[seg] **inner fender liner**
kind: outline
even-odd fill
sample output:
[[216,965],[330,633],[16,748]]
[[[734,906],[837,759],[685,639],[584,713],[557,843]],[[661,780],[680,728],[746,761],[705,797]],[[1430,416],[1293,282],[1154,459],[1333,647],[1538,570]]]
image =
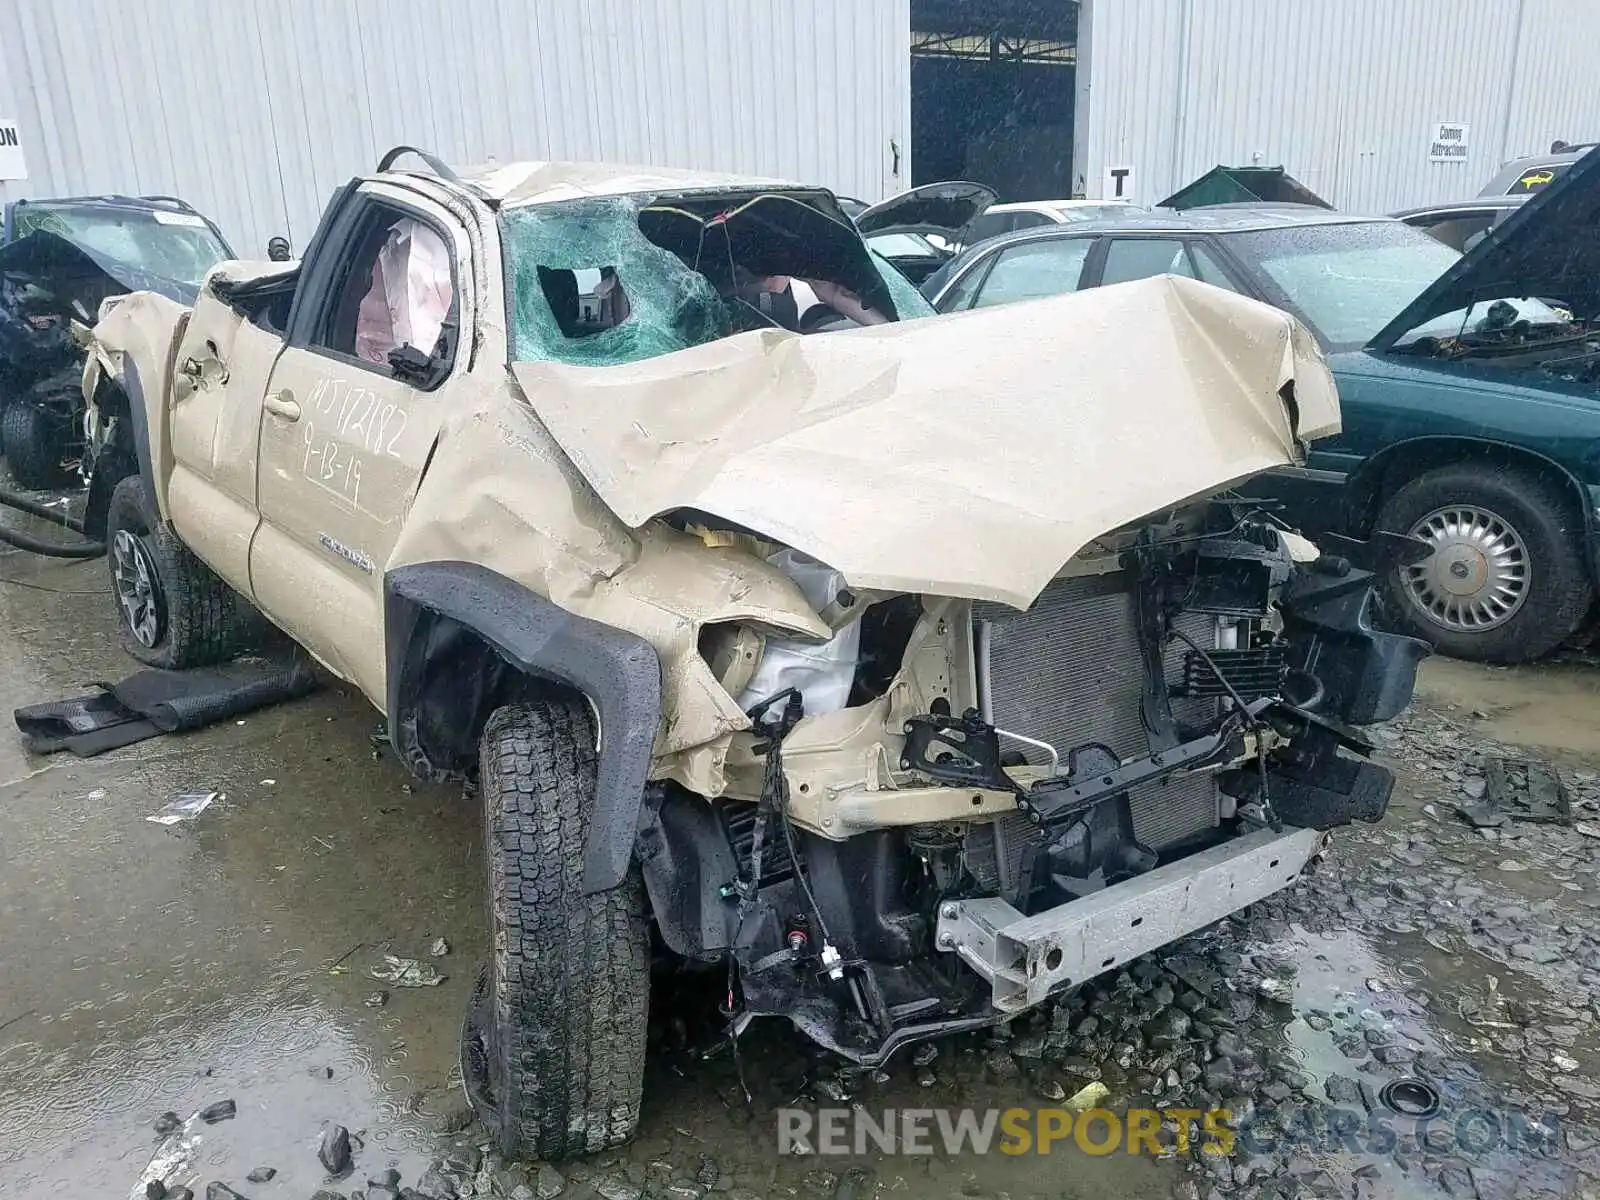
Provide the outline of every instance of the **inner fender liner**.
[[1351,725],[1366,725],[1393,719],[1411,702],[1418,662],[1431,653],[1431,647],[1420,639],[1374,629],[1371,622],[1374,577],[1405,562],[1426,557],[1430,547],[1416,539],[1390,534],[1378,534],[1368,544],[1331,535],[1322,540],[1325,547],[1335,550],[1296,574],[1283,591],[1281,604],[1291,666],[1317,677],[1327,692],[1317,710]]
[[113,381],[120,386],[128,402],[127,420],[130,426],[139,470],[149,484],[153,496],[157,494],[159,482],[156,478],[150,445],[145,396],[142,380],[132,355],[126,353],[123,357],[121,377]]
[[634,847],[644,790],[662,710],[660,664],[654,648],[638,636],[570,613],[512,580],[479,565],[453,561],[411,565],[388,572],[385,582],[388,717],[396,748],[402,752],[403,712],[416,698],[407,694],[410,648],[426,613],[448,617],[479,636],[519,671],[575,688],[585,694],[598,710],[600,737],[598,789],[585,850],[584,889],[590,894],[614,888],[624,879]]
[[[1269,770],[1268,793],[1274,812],[1292,826],[1328,830],[1358,820],[1370,823],[1380,821],[1387,809],[1395,780],[1391,772],[1380,765],[1331,754],[1309,770],[1290,764],[1274,763]],[[1221,783],[1222,790],[1244,803],[1260,801],[1260,776],[1253,768],[1224,773]]]

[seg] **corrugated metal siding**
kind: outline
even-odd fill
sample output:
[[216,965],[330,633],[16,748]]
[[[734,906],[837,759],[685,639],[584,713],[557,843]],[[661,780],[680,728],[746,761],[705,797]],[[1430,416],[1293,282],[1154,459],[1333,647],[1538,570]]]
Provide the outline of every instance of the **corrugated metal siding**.
[[[1218,164],[1281,166],[1340,208],[1373,212],[1474,195],[1506,158],[1546,150],[1554,137],[1600,137],[1600,109],[1585,48],[1600,44],[1600,5],[1573,5],[1562,0],[1328,0],[1316,3],[1275,0],[1090,0],[1088,105],[1078,172],[1089,196],[1099,196],[1103,170],[1111,165],[1134,165],[1141,200],[1154,203]],[[1469,125],[1469,155],[1463,162],[1429,163],[1428,144],[1439,121]]]
[[1600,140],[1600,87],[1597,83],[1597,53],[1600,49],[1600,5],[1572,3],[1568,0],[1524,0],[1524,19],[1518,52],[1518,72],[1512,87],[1505,142],[1506,159],[1547,151],[1555,139],[1577,142]]
[[277,0],[269,5],[202,0],[0,0],[0,69],[0,114],[22,120],[31,179],[0,186],[0,197],[119,191],[178,193],[217,220],[243,253],[258,253],[269,235],[284,232],[303,247],[330,191],[395,144],[414,144],[459,164],[522,159],[589,159],[753,173],[818,183],[871,201],[909,186],[909,0],[478,0]]

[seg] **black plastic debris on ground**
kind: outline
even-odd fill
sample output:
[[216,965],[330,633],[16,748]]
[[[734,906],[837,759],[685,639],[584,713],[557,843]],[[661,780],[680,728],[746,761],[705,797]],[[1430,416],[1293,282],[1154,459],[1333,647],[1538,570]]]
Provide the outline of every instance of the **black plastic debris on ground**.
[[146,669],[116,684],[99,684],[100,692],[18,708],[13,715],[29,752],[45,755],[66,749],[85,758],[165,733],[185,732],[309,694],[320,685],[308,663],[298,655],[287,661],[251,656],[218,666],[181,671]]
[[1456,812],[1467,822],[1477,828],[1496,828],[1513,821],[1532,823],[1570,825],[1572,821],[1569,795],[1559,772],[1551,765],[1538,759],[1492,758],[1486,763],[1484,796],[1470,804],[1457,804]]
[[1486,764],[1486,797],[1514,820],[1535,823],[1567,825],[1571,823],[1570,798],[1559,772],[1547,762],[1530,759],[1494,758]]

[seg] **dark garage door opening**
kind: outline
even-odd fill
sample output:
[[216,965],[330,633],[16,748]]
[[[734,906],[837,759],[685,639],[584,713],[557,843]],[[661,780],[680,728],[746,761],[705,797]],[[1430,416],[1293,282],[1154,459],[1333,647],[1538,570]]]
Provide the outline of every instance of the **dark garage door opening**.
[[994,186],[1002,201],[1068,198],[1071,193],[1078,4],[1072,0],[911,0],[911,65],[912,168],[914,185],[950,179],[968,179]]

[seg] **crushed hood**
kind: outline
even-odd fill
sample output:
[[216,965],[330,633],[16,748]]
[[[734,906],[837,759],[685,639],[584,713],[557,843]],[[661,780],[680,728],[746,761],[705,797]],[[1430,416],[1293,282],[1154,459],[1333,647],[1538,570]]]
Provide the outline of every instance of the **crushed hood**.
[[1300,441],[1338,431],[1338,405],[1332,377],[1310,334],[1291,317],[1267,305],[1190,280],[1165,276],[1026,303],[812,337],[771,330],[753,332],[627,365],[589,369],[546,362],[513,364],[516,379],[545,426],[607,505],[634,529],[672,510],[691,510],[755,531],[829,563],[857,587],[987,599],[1025,608],[1064,564],[1096,537],[1131,521],[1302,456]]
[[979,182],[950,181],[919,186],[868,207],[854,219],[861,234],[868,236],[890,233],[931,233],[953,235],[995,202],[998,193]]
[[[26,235],[0,248],[0,273],[33,278],[69,300],[83,294],[97,295],[145,291],[156,292],[180,303],[192,305],[199,294],[199,281],[173,279],[118,259],[55,233],[41,230]],[[97,299],[87,307],[92,314],[98,305]]]
[[1522,206],[1492,228],[1478,244],[1418,296],[1370,341],[1373,348],[1387,349],[1412,330],[1433,319],[1477,303],[1509,297],[1541,297],[1566,303],[1580,321],[1600,317],[1600,148],[1585,155],[1548,186],[1534,193]]
[[[155,290],[171,296],[178,287],[173,281],[143,273],[49,231],[35,231],[0,247],[0,369],[9,373],[12,387],[27,387],[81,362],[81,351],[72,334],[71,321],[91,325],[105,298],[138,290]],[[192,304],[196,293],[190,290],[183,299]]]

